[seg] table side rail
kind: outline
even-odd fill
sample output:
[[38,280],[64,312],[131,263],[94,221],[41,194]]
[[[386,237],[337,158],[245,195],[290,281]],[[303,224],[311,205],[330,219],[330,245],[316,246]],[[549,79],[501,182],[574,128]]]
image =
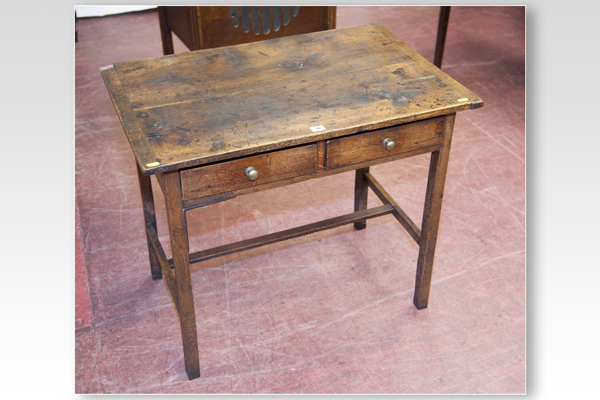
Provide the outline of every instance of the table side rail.
[[236,190],[230,190],[226,192],[208,196],[203,196],[195,199],[183,201],[183,206],[186,211],[227,200],[243,195],[260,191],[272,189],[316,178],[320,178],[332,175],[372,166],[397,160],[440,150],[441,145],[439,144],[429,146],[420,148],[416,150],[404,152],[393,155],[383,158],[361,162],[353,165],[349,165],[331,170],[326,169],[322,169],[310,174],[303,175],[288,179]]
[[[395,210],[391,204],[381,206],[325,220],[290,229],[217,247],[193,253],[190,254],[189,264],[199,262],[241,251],[248,250],[253,248],[286,240],[342,226],[393,213]],[[173,260],[169,258],[168,262],[173,268]]]
[[419,228],[399,205],[395,201],[391,196],[373,176],[370,172],[365,172],[364,178],[371,189],[384,204],[391,204],[394,208],[393,215],[398,221],[407,231],[415,241],[419,244],[420,240],[421,232]]

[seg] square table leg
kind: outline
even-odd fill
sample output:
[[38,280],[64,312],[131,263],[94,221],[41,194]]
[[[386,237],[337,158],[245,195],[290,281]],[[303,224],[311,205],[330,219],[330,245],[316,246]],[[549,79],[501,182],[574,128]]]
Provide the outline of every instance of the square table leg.
[[183,204],[179,171],[173,171],[164,173],[165,198],[175,276],[175,282],[179,317],[182,336],[184,359],[187,374],[190,380],[200,377],[199,358],[193,296],[189,263],[189,254],[188,235]]
[[414,297],[413,302],[417,309],[427,308],[428,302],[436,243],[441,211],[445,181],[450,152],[455,115],[450,115],[445,118],[442,148],[438,151],[432,152],[429,171],[425,204],[419,244],[420,247],[419,252]]
[[[355,181],[354,204],[354,212],[362,211],[367,209],[368,191],[368,186],[367,182],[365,178],[365,174],[369,172],[369,167],[364,168],[356,170]],[[366,228],[366,220],[354,223],[355,229],[360,230]]]
[[[156,228],[156,219],[154,202],[151,183],[151,178],[148,176],[144,176],[136,162],[136,167],[138,175],[143,208],[144,220],[145,224],[152,223]],[[162,271],[151,244],[150,238],[146,235],[151,271],[153,280],[162,279]]]

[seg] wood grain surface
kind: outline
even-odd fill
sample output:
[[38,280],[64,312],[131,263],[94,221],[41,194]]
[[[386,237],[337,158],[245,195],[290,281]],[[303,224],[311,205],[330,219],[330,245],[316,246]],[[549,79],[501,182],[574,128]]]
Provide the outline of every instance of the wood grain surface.
[[[433,65],[379,24],[365,24],[353,27],[287,37],[246,44],[118,63],[102,69],[102,74],[142,171],[146,175],[258,153],[449,114],[462,110],[481,107],[482,100]],[[325,129],[314,132],[309,128],[322,125]]]

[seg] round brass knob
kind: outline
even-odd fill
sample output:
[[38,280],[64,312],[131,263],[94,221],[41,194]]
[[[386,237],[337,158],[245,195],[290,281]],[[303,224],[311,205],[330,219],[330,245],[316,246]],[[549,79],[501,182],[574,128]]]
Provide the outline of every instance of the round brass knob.
[[245,175],[247,176],[249,180],[253,181],[259,178],[259,174],[255,167],[251,166],[246,168],[244,170]]
[[393,150],[394,149],[396,144],[395,143],[391,138],[385,138],[383,141],[383,146],[389,151]]

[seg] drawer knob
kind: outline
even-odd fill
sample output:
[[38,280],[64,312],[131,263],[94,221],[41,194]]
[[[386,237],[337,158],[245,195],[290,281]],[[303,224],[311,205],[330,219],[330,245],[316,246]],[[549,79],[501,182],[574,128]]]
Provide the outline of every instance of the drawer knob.
[[246,168],[244,170],[245,175],[247,176],[249,180],[253,181],[259,178],[259,174],[255,167],[251,166]]
[[396,144],[395,143],[391,138],[385,138],[383,141],[383,146],[389,151],[393,150],[394,149]]

